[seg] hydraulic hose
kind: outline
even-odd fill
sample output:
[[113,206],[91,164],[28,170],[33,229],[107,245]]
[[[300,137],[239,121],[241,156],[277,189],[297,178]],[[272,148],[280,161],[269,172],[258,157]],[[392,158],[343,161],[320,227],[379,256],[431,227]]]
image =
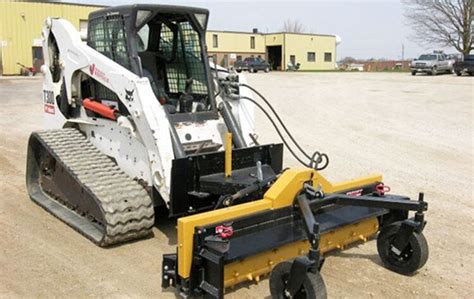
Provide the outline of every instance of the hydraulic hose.
[[244,97],[240,97],[240,99],[244,99],[249,101],[251,102],[261,110],[266,116],[272,124],[280,138],[287,148],[292,155],[298,162],[307,167],[312,167],[312,165],[305,162],[298,156],[288,144],[282,133],[273,119],[267,111],[257,102],[255,100],[248,97],[242,96]]
[[[254,92],[257,95],[264,101],[273,113],[284,130],[293,143],[304,156],[312,162],[310,163],[317,162],[314,160],[317,156],[318,163],[322,162],[322,159],[324,159],[328,162],[330,161],[329,160],[326,154],[322,154],[318,152],[314,152],[312,156],[308,155],[306,152],[299,144],[295,139],[286,126],[284,122],[283,122],[278,114],[268,100],[257,90],[251,86],[247,84],[243,83],[239,83],[239,85],[247,88]],[[329,163],[324,163],[327,164]]]
[[[248,100],[258,107],[266,116],[270,121],[277,132],[279,136],[294,158],[303,165],[307,167],[313,168],[317,170],[323,170],[328,166],[329,162],[329,158],[327,154],[316,151],[310,156],[306,152],[299,144],[288,129],[276,111],[267,99],[259,92],[254,88],[249,85],[242,83],[233,83],[237,85],[248,88],[260,97],[270,109],[278,121],[281,126],[293,143],[302,154],[310,161],[309,164],[305,163],[293,150],[289,145],[275,122],[267,111],[259,104],[254,100],[248,97],[237,96],[238,98]],[[323,162],[324,162],[322,166],[318,165]]]

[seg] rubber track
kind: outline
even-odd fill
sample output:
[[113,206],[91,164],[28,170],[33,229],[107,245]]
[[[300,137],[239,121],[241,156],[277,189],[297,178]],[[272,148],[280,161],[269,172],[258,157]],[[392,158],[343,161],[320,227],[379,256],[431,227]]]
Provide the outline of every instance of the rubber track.
[[[77,130],[72,128],[65,129],[35,132],[42,140],[50,152],[77,178],[84,188],[89,189],[96,197],[101,206],[106,223],[102,223],[103,235],[101,240],[92,237],[77,227],[73,227],[98,245],[103,247],[141,238],[151,235],[151,230],[154,224],[154,210],[152,200],[144,188],[126,174],[108,157],[102,153]],[[60,201],[67,201],[67,199],[60,199]],[[76,212],[81,215],[81,210]]]

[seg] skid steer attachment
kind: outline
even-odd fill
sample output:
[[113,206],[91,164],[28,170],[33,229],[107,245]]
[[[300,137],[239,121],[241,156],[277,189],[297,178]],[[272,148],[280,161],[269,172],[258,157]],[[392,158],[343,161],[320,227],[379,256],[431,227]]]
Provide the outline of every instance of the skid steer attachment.
[[[177,254],[163,255],[162,287],[175,286],[186,295],[204,294],[208,297],[223,298],[225,288],[249,280],[258,282],[262,276],[270,272],[270,287],[273,298],[292,297],[305,292],[315,294],[317,298],[325,297],[326,291],[319,271],[323,264],[325,253],[335,249],[342,249],[353,242],[366,241],[379,232],[378,250],[383,262],[388,268],[404,274],[412,273],[424,265],[428,254],[425,240],[421,232],[424,226],[424,212],[428,208],[421,195],[417,202],[403,196],[389,195],[382,192],[384,188],[380,175],[332,185],[315,170],[287,170],[281,175],[260,200],[193,216],[178,219],[178,241]],[[414,219],[408,218],[408,211],[416,211]]]

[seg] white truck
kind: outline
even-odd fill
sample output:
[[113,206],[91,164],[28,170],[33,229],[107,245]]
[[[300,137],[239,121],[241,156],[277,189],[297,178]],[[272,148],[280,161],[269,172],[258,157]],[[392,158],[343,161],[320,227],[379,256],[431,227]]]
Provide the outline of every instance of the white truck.
[[436,75],[440,73],[452,73],[453,69],[453,65],[449,59],[447,59],[446,55],[442,53],[434,53],[430,54],[422,54],[418,59],[414,59],[411,63],[410,67],[411,73],[414,77],[418,73],[426,73],[429,75]]

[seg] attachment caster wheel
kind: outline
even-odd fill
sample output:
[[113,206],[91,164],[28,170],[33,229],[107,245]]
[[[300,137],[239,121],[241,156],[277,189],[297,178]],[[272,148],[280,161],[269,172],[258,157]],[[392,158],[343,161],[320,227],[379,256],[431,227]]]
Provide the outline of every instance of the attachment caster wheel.
[[377,239],[377,247],[378,253],[385,267],[399,274],[408,275],[412,274],[425,265],[427,261],[429,253],[427,241],[422,233],[413,232],[411,236],[409,237],[407,246],[402,251],[397,254],[396,250],[392,250],[392,244],[396,237],[400,229],[402,222],[395,222],[385,227],[381,230]]
[[293,262],[288,261],[277,264],[270,274],[270,290],[272,298],[277,299],[289,298],[312,299],[326,299],[327,297],[326,287],[322,277],[319,271],[315,273],[307,272],[303,279],[302,287],[292,298],[286,289],[290,274],[292,263]]

